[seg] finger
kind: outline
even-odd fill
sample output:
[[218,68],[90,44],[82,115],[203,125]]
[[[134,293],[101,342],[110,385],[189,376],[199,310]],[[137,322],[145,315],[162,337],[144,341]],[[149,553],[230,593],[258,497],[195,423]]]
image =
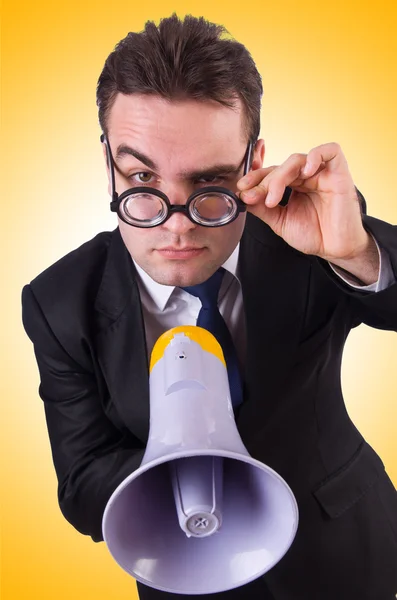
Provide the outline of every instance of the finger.
[[314,148],[308,153],[306,163],[302,173],[306,177],[311,177],[321,168],[322,164],[328,169],[333,172],[338,172],[347,168],[347,161],[338,143],[327,143]]
[[302,171],[307,159],[307,155],[302,153],[294,153],[276,169],[272,173],[272,177],[269,177],[269,179],[276,180],[285,181],[287,186],[288,185],[297,179],[302,177]]
[[281,201],[286,187],[289,186],[297,188],[308,185],[305,181],[317,174],[322,170],[326,168],[334,172],[344,172],[348,169],[346,160],[338,143],[327,143],[314,148],[307,154],[293,154],[283,163],[277,167],[270,168],[261,181],[257,182],[262,170],[258,170],[255,177],[249,182],[250,184],[242,194],[242,199],[248,204],[254,204],[265,201],[268,207],[275,207]]
[[237,182],[237,187],[242,191],[248,189],[257,185],[267,176],[274,170],[278,167],[274,165],[272,166],[253,170],[248,173],[242,178]]
[[281,235],[284,221],[283,216],[285,208],[281,206],[279,206],[272,208],[268,208],[265,203],[261,202],[249,205],[247,205],[247,211],[260,219],[270,227],[277,235]]
[[287,160],[274,170],[257,185],[255,189],[256,193],[255,197],[255,201],[259,201],[259,199],[265,199],[267,206],[272,207],[276,206],[281,200],[287,186],[291,185],[298,186],[303,183],[304,179],[301,173],[306,162],[307,155],[303,154],[292,154]]
[[[291,156],[281,166],[273,166],[252,171],[244,177],[237,183],[237,187],[241,190],[240,196],[242,200],[248,204],[255,204],[259,202],[263,202],[269,196],[269,187],[273,180],[270,196],[272,200],[272,206],[275,206],[280,201],[289,182],[295,179],[295,175],[288,179],[288,173],[293,168],[298,175],[300,172],[300,167],[304,164],[306,155],[300,155],[296,154]],[[283,181],[287,175],[286,183],[283,186]]]
[[309,179],[324,169],[328,165],[327,161],[338,160],[338,165],[342,165],[345,160],[338,144],[333,143],[322,145],[311,150],[308,155],[296,153],[292,155],[283,163],[275,169],[256,186],[255,190],[250,190],[248,198],[253,202],[257,202],[265,199],[267,207],[273,207],[279,204],[283,196],[287,186],[298,188],[301,186],[307,186],[305,180]]

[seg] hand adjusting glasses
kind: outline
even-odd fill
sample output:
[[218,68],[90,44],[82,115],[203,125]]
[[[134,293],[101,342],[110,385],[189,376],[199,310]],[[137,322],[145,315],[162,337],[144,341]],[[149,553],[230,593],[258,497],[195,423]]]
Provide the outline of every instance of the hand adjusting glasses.
[[[117,212],[121,220],[130,225],[143,228],[155,227],[163,223],[175,212],[182,212],[193,222],[206,227],[218,227],[228,224],[237,218],[240,213],[246,211],[246,206],[243,201],[239,199],[237,195],[227,188],[216,186],[206,186],[194,192],[189,196],[185,205],[172,205],[168,197],[161,191],[147,186],[128,189],[119,196],[115,189],[115,168],[109,142],[106,136],[102,133],[101,142],[105,143],[110,174],[112,199],[110,206],[112,212]],[[250,168],[254,143],[250,141],[243,159],[244,167],[243,177]]]

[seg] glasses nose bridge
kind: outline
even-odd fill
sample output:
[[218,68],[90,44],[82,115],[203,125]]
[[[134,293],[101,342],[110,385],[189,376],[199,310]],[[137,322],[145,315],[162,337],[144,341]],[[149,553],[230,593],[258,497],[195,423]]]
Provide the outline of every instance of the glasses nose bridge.
[[[193,190],[188,190],[186,185],[184,186],[174,186],[165,193],[167,197],[169,205],[168,210],[168,217],[166,220],[167,224],[172,218],[172,224],[186,226],[190,224],[190,226],[194,226],[194,224],[190,218],[188,207],[190,197],[193,193]],[[186,218],[179,216],[178,212]]]
[[174,182],[165,188],[163,191],[167,197],[170,205],[173,206],[185,206],[190,196],[194,190],[189,186],[187,182]]
[[188,211],[186,203],[185,204],[179,205],[171,204],[169,208],[169,214],[172,215],[177,213],[181,213],[185,215],[188,215]]
[[182,205],[171,205],[168,210],[168,215],[162,225],[166,228],[176,233],[183,233],[188,230],[194,228],[198,225],[191,220],[185,203]]

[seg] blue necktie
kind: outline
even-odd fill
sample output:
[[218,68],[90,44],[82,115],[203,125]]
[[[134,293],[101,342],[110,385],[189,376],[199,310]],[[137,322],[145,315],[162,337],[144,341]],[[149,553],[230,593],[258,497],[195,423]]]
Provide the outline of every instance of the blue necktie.
[[243,394],[242,383],[237,356],[231,335],[227,326],[218,308],[218,295],[225,270],[221,267],[206,281],[200,284],[181,288],[194,296],[198,297],[202,303],[202,307],[197,318],[197,325],[207,330],[215,336],[222,348],[227,368],[232,404],[234,409],[242,403],[243,399]]

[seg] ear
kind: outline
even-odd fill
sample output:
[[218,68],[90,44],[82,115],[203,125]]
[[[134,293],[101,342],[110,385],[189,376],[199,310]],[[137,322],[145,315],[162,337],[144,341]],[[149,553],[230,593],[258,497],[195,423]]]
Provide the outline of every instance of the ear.
[[254,149],[254,153],[251,168],[251,170],[255,170],[259,169],[263,167],[264,158],[265,154],[265,143],[263,139],[258,139],[256,143]]

